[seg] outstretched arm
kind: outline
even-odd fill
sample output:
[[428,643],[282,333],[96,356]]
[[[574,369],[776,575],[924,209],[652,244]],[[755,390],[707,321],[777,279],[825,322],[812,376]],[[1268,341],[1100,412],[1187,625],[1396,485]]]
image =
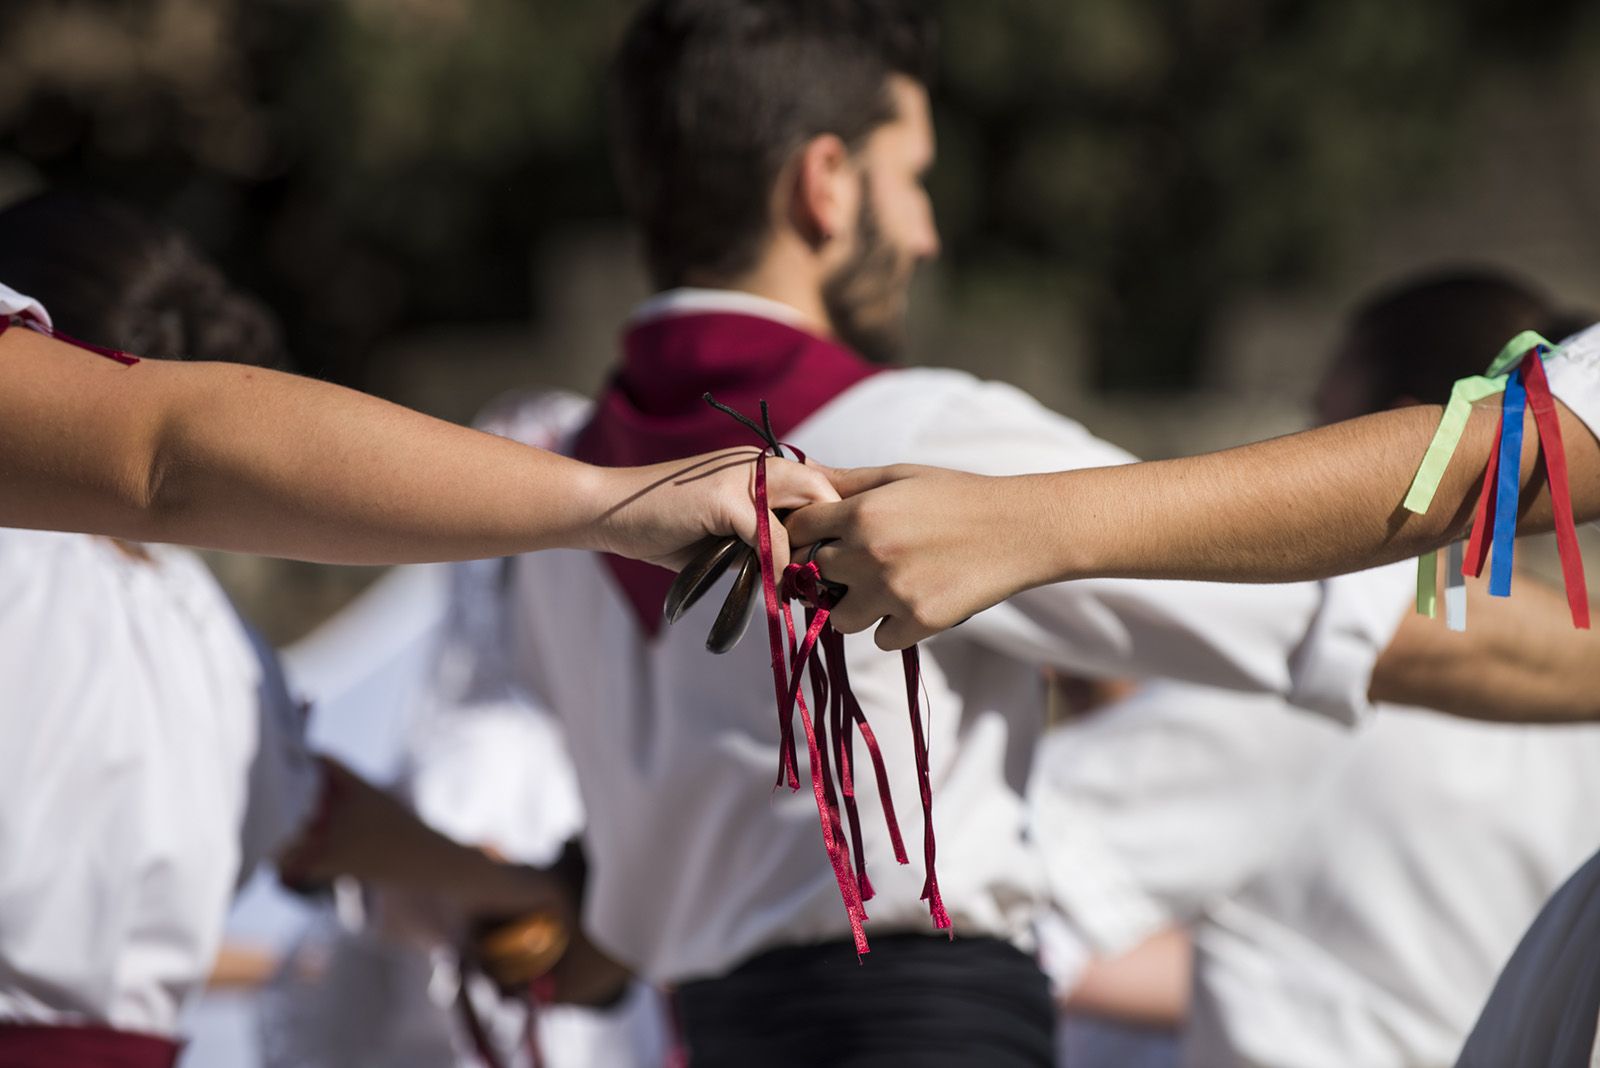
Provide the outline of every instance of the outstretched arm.
[[[799,545],[837,538],[817,556],[825,576],[850,588],[832,618],[842,631],[859,631],[884,618],[877,640],[887,649],[910,645],[1022,590],[1051,582],[1093,576],[1275,582],[1324,577],[1413,556],[1446,543],[1468,524],[1493,434],[1496,414],[1490,405],[1475,409],[1429,513],[1417,516],[1399,507],[1440,417],[1441,408],[1420,405],[1200,457],[1049,474],[994,478],[926,468],[898,467],[833,472],[835,485],[848,500],[802,509],[788,519],[791,541]],[[1572,482],[1573,505],[1580,521],[1600,516],[1600,444],[1582,423],[1558,403]],[[1549,496],[1542,478],[1530,478],[1537,445],[1530,420],[1524,447],[1521,531],[1550,529]]]
[[[0,525],[81,531],[329,562],[384,563],[485,557],[559,546],[602,549],[669,565],[683,563],[691,544],[706,536],[734,533],[754,539],[750,450],[735,450],[647,468],[601,469],[451,424],[331,384],[238,365],[147,361],[129,368],[22,328],[0,333]],[[781,508],[834,497],[821,476],[796,464],[771,465],[772,507]]]

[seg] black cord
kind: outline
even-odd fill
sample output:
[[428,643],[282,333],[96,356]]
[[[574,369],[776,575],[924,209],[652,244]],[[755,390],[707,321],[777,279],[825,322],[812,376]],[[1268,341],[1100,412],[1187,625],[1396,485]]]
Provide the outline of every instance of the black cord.
[[729,406],[715,400],[711,392],[703,394],[703,399],[713,408],[731,417],[765,441],[776,457],[782,458],[785,454],[782,446],[778,441],[772,427],[767,402],[763,400],[760,404],[763,424],[758,424],[749,417]]

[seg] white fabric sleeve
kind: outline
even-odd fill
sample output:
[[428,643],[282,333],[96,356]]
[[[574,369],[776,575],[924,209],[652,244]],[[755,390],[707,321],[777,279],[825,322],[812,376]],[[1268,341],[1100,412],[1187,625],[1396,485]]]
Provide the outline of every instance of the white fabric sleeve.
[[1038,946],[1037,954],[1039,966],[1049,981],[1052,997],[1059,1000],[1071,994],[1081,982],[1085,971],[1097,952],[1070,921],[1054,908],[1045,907],[1040,909],[1034,921],[1034,933]]
[[1552,393],[1568,407],[1596,436],[1600,438],[1600,323],[1562,342],[1563,352],[1547,360],[1546,369]]
[[30,316],[47,325],[51,325],[51,320],[45,308],[36,300],[0,283],[0,316],[19,315]]
[[261,663],[259,735],[256,751],[248,772],[248,790],[241,836],[242,848],[241,885],[258,862],[276,857],[301,834],[319,802],[323,787],[323,769],[305,743],[305,712],[289,691],[275,651],[255,630],[247,626],[243,627]]
[[[568,841],[582,833],[584,815],[575,774],[560,725],[515,679],[507,626],[508,560],[490,559],[451,565],[448,608],[438,649],[422,684],[407,745],[406,784],[416,810],[425,821],[460,841],[492,846],[512,860],[539,865],[554,863]],[[557,391],[509,394],[488,407],[475,423],[483,430],[546,449],[557,449],[586,417],[591,406],[581,398]]]
[[[1262,585],[1099,579],[1053,585],[1029,591],[974,617],[960,628],[967,637],[1015,655],[1091,676],[1164,677],[1243,691],[1275,694],[1296,705],[1351,724],[1371,709],[1367,691],[1374,663],[1392,637],[1411,598],[1415,566],[1404,563],[1320,582]],[[974,381],[972,387],[948,398],[912,433],[911,460],[986,474],[1020,474],[1105,466],[1132,461],[1132,457],[1009,386]]]
[[451,565],[449,605],[433,661],[421,684],[406,745],[404,783],[418,814],[426,822],[459,841],[493,847],[510,859],[543,866],[555,862],[567,841],[581,833],[584,817],[575,775],[560,726],[515,679],[507,625],[507,560],[491,559]]
[[561,730],[552,717],[528,699],[509,693],[498,699],[477,698],[470,703],[435,709],[419,719],[408,746],[406,788],[421,819],[463,843],[490,846],[512,861],[542,866],[556,862],[568,842],[582,833],[585,820],[576,778]]

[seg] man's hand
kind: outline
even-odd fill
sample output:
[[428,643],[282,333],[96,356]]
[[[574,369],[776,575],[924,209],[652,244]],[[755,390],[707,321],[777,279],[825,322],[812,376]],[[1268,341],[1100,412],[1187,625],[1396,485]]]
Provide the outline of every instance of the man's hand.
[[[688,563],[699,543],[708,537],[734,535],[754,546],[756,539],[754,483],[756,448],[735,448],[684,460],[638,468],[595,469],[596,499],[602,502],[597,548],[677,569]],[[767,460],[768,510],[792,509],[820,502],[836,502],[840,498],[822,470],[771,457]],[[770,515],[775,565],[780,572],[789,562],[789,541],[782,523]]]
[[[859,632],[883,619],[874,636],[882,649],[906,648],[1024,589],[1051,579],[1047,554],[1037,552],[1038,520],[1018,519],[1051,506],[1030,493],[1030,477],[988,477],[929,467],[900,465],[827,472],[844,501],[802,507],[787,519],[790,542],[798,547],[824,542],[815,559],[827,580],[847,586],[849,591],[834,610],[830,621],[843,633]],[[1021,507],[1032,496],[1031,509]]]

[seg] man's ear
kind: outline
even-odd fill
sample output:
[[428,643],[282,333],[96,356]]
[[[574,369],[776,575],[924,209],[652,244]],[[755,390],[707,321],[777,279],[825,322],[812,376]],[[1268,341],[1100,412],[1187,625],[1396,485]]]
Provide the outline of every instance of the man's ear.
[[809,140],[799,153],[794,170],[793,193],[790,206],[791,223],[804,238],[818,248],[846,230],[858,209],[859,185],[855,163],[849,149],[837,135],[823,134]]

